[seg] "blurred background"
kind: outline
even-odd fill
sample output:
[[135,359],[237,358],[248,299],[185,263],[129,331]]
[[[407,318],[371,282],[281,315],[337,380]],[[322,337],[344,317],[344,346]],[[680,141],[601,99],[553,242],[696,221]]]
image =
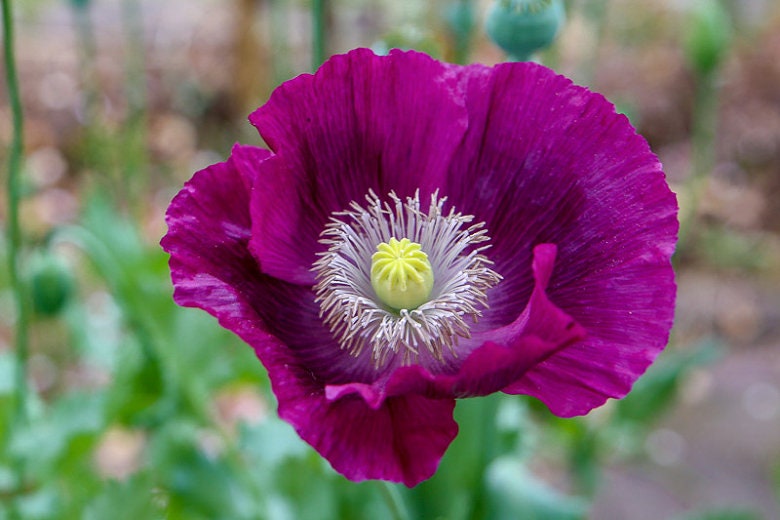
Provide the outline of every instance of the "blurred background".
[[[16,55],[25,121],[19,205],[21,248],[0,241],[0,256],[18,258],[28,314],[29,351],[23,354],[28,384],[20,393],[14,337],[20,320],[12,278],[0,270],[0,518],[179,519],[419,518],[780,519],[780,3],[774,0],[702,1],[582,0],[566,2],[567,16],[553,45],[536,56],[543,63],[607,96],[634,123],[660,157],[681,206],[681,240],[676,259],[679,289],[676,324],[670,345],[625,401],[610,402],[583,418],[559,420],[530,398],[502,396],[459,402],[456,415],[462,429],[434,478],[414,489],[344,481],[277,417],[265,371],[248,348],[201,311],[174,306],[165,253],[159,249],[167,204],[195,170],[226,158],[233,143],[262,144],[245,117],[280,83],[315,66],[325,56],[360,46],[416,48],[446,61],[498,63],[507,57],[485,34],[484,21],[491,2],[479,0],[165,0],[27,0],[15,2]],[[8,89],[0,89],[0,155],[5,180],[13,131]],[[484,409],[493,410],[495,438],[483,438]],[[4,187],[0,213],[6,221],[9,207]]]

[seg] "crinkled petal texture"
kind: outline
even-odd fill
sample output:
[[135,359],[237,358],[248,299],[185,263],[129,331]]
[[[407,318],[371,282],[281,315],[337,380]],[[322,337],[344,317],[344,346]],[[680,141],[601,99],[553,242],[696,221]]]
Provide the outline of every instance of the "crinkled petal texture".
[[[605,99],[540,66],[524,62],[493,67],[444,65],[420,53],[394,51],[383,58],[359,49],[327,61],[316,74],[300,76],[282,85],[250,118],[271,150],[236,145],[228,161],[198,172],[172,202],[167,214],[169,230],[161,245],[168,250],[177,303],[205,309],[252,346],[268,370],[282,417],[343,475],[354,480],[378,478],[413,485],[431,476],[458,429],[452,415],[455,398],[484,395],[499,391],[535,395],[562,417],[585,413],[612,397],[622,397],[666,344],[672,323],[675,289],[670,260],[677,237],[677,206],[658,162],[645,142]],[[323,247],[318,238],[332,214],[364,199],[371,189],[382,197],[393,191],[402,197],[421,192],[421,201],[438,189],[452,207],[485,223],[493,241],[487,253],[504,280],[488,293],[490,307],[445,363],[403,364],[399,358],[377,368],[366,351],[354,357],[343,351],[321,320],[312,287],[315,282],[311,267]]]

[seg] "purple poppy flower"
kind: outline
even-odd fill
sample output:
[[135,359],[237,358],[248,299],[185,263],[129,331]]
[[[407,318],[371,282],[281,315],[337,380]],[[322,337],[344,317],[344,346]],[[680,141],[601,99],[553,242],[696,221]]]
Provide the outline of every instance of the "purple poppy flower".
[[534,63],[506,63],[494,67],[445,65],[421,53],[396,51],[381,57],[363,49],[330,58],[314,75],[302,75],[280,86],[250,118],[271,151],[236,144],[228,160],[197,172],[172,202],[167,214],[168,233],[161,243],[168,253],[177,303],[202,308],[251,345],[269,373],[280,416],[349,480],[384,479],[412,486],[431,476],[458,429],[452,417],[455,399],[501,392],[536,396],[560,417],[583,414],[612,397],[623,397],[668,341],[676,287],[670,262],[678,229],[676,203],[656,157],[624,118],[603,98]]

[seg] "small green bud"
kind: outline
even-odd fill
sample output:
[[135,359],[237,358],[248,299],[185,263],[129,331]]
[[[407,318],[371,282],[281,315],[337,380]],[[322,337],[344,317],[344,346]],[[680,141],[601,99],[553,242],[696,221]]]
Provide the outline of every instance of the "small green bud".
[[491,7],[487,15],[485,26],[488,36],[507,53],[510,61],[528,61],[533,53],[550,45],[554,40],[565,19],[565,11],[562,0],[496,0]]
[[67,303],[72,295],[74,283],[72,273],[69,267],[61,260],[49,253],[43,253],[33,258],[30,267],[30,286],[33,308],[36,313],[43,316],[54,316],[60,313]]
[[371,278],[372,286],[378,297],[387,305],[395,310],[408,309],[413,309],[426,302],[430,296],[434,280],[432,268],[427,256],[421,249],[421,245],[404,238],[399,241],[393,237],[387,243],[383,242],[378,244],[376,253],[372,255]]

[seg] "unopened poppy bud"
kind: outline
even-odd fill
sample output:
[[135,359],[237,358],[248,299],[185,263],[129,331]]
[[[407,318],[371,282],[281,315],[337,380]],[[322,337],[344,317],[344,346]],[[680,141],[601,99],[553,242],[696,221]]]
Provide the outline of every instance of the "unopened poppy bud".
[[377,246],[377,252],[372,255],[371,278],[371,283],[378,297],[390,307],[397,310],[406,309],[414,309],[428,300],[430,296],[434,280],[433,272],[426,253],[422,251],[420,244],[404,238],[399,241],[393,237],[387,243],[383,242]]
[[67,303],[73,293],[73,276],[68,266],[62,261],[50,254],[44,254],[33,259],[31,266],[30,282],[33,307],[36,313],[45,316],[54,316],[60,313]]
[[565,19],[565,12],[562,0],[496,0],[488,12],[485,24],[486,31],[491,40],[506,52],[510,61],[528,61],[533,53],[551,44],[556,36]]

